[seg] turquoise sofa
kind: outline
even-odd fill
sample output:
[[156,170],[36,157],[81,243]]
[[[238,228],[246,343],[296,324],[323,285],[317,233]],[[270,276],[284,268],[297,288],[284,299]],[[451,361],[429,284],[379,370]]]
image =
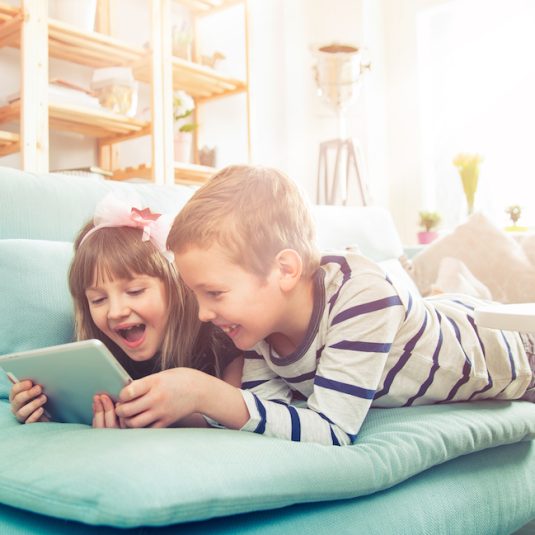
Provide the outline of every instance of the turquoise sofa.
[[[190,533],[267,534],[296,533],[319,534],[328,533],[467,535],[511,534],[535,517],[535,405],[524,402],[481,402],[399,409],[372,409],[355,444],[343,448],[287,442],[238,431],[207,429],[170,429],[100,430],[81,425],[50,423],[19,425],[11,414],[8,401],[9,383],[0,371],[0,533],[13,534]],[[191,188],[113,182],[77,176],[32,174],[0,167],[0,354],[66,342],[72,340],[72,308],[66,284],[66,271],[72,255],[72,240],[77,230],[91,216],[96,202],[112,189],[125,196],[139,198],[154,210],[176,213],[191,194]],[[322,249],[355,246],[384,265],[391,276],[406,277],[397,259],[403,250],[389,214],[380,208],[314,207]]]

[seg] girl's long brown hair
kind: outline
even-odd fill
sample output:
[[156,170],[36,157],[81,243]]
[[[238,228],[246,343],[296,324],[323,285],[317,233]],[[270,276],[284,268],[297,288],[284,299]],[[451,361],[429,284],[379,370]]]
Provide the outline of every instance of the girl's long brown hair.
[[[209,351],[196,351],[195,347],[200,328],[196,300],[192,294],[181,281],[173,264],[161,254],[151,241],[142,241],[142,229],[127,227],[117,227],[101,228],[92,234],[81,244],[83,238],[93,227],[94,223],[90,222],[83,227],[74,243],[75,254],[69,270],[69,287],[73,298],[75,311],[75,332],[77,340],[96,338],[101,340],[114,352],[120,349],[97,328],[92,319],[86,294],[86,289],[102,278],[122,278],[129,279],[139,275],[146,275],[160,279],[164,283],[167,299],[168,316],[165,336],[160,349],[159,368],[163,369],[184,366],[200,369],[215,368],[216,375],[220,375],[220,367],[216,357],[217,353],[215,347],[206,347]],[[214,355],[215,363],[201,362],[207,355]],[[215,344],[212,339],[208,346]]]

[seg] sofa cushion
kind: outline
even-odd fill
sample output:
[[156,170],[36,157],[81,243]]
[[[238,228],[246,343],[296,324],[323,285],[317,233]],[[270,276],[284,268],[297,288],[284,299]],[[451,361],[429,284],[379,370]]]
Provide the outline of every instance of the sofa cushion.
[[[355,497],[388,488],[428,468],[467,453],[535,437],[535,405],[527,402],[484,402],[391,409],[372,409],[354,445],[342,447],[290,442],[239,431],[212,429],[95,429],[82,425],[53,423],[19,424],[12,415],[7,400],[0,400],[0,430],[10,439],[0,441],[0,503],[64,519],[76,520],[89,524],[122,527],[163,525],[281,507],[292,504]],[[7,396],[7,387],[0,395]]]
[[73,250],[72,243],[35,240],[0,240],[0,354],[8,353],[63,343],[73,340],[73,308],[67,282],[67,273]]

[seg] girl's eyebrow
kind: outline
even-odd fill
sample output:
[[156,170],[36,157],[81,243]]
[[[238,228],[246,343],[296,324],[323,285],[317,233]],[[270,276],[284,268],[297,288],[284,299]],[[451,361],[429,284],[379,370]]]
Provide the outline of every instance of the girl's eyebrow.
[[[142,274],[144,275],[138,275],[134,276],[131,278],[125,278],[111,279],[114,281],[122,281],[126,284],[135,283],[139,283],[143,284],[147,281],[146,280],[151,278],[151,276]],[[86,293],[88,291],[94,291],[98,292],[103,291],[101,288],[94,286],[90,286],[85,289]]]
[[103,290],[98,289],[100,288],[94,287],[87,287],[85,290],[85,292],[91,291],[98,292]]

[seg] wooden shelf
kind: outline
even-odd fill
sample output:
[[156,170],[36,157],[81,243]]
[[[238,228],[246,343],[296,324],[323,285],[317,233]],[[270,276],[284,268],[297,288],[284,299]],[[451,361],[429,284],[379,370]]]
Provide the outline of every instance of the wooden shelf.
[[[149,131],[149,123],[127,117],[102,110],[87,108],[70,104],[49,103],[49,122],[52,129],[79,133],[98,138],[108,138],[112,135],[120,136],[131,135],[135,137]],[[18,120],[20,112],[20,100],[16,100],[8,105],[0,108],[0,123]]]
[[[93,68],[131,65],[140,61],[146,54],[146,50],[126,44],[122,41],[109,36],[95,32],[84,32],[71,25],[58,20],[48,18],[48,37],[49,55],[55,58],[70,61]],[[0,4],[0,46],[7,46],[20,47],[20,29],[23,18],[22,10]]]
[[[210,167],[194,164],[179,162],[175,162],[174,167],[175,183],[188,184],[202,184],[206,182],[216,173],[217,169]],[[122,169],[113,170],[113,180],[127,180],[137,178],[152,180],[152,168],[143,164],[135,167],[129,167]]]
[[0,47],[5,46],[10,46],[19,40],[21,25],[22,25],[23,17],[22,10],[4,4],[0,4]]
[[197,16],[207,15],[232,6],[243,3],[242,0],[175,0],[176,3],[182,5]]
[[4,22],[11,19],[19,14],[20,14],[21,10],[19,9],[3,3],[0,3],[0,22]]
[[[193,97],[199,101],[205,101],[237,93],[241,93],[247,90],[247,86],[246,82],[222,74],[214,69],[176,57],[172,57],[173,85],[174,89],[183,89]],[[150,59],[147,54],[138,64],[134,66],[134,74],[137,79],[148,83],[150,80]]]
[[175,162],[174,167],[175,183],[194,184],[202,184],[208,181],[217,171],[215,168],[196,164],[177,162]]
[[18,134],[0,130],[0,156],[4,156],[16,152],[18,152],[20,147],[19,142],[19,138]]
[[49,41],[49,52],[50,56],[94,68],[113,66],[123,66],[130,65],[138,61],[146,54],[145,50],[127,44],[122,41],[106,35],[95,32],[83,32],[72,26],[57,20],[49,19],[48,25]]

